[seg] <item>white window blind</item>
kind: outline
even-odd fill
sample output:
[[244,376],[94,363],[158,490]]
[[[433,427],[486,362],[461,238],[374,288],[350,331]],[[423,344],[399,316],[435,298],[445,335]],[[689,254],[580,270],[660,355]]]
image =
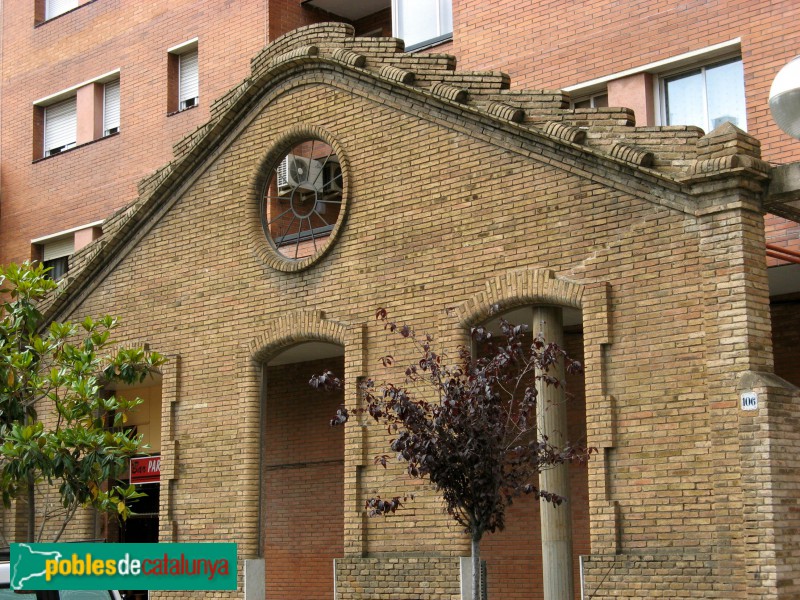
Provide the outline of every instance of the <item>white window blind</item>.
[[45,108],[44,145],[45,157],[75,145],[77,132],[77,113],[76,96]]
[[43,244],[43,260],[48,261],[68,256],[74,253],[74,235],[70,235],[50,241]]
[[196,105],[199,95],[198,53],[196,49],[189,52],[179,55],[179,111]]
[[120,120],[120,81],[116,80],[105,84],[104,89],[104,101],[103,124],[104,136],[119,132]]
[[46,0],[45,13],[45,19],[50,19],[61,14],[62,14],[79,6],[79,0]]

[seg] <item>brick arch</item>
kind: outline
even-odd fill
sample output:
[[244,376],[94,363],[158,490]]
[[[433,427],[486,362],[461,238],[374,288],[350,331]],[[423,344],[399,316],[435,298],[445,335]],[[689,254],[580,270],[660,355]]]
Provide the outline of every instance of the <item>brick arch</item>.
[[[592,301],[594,283],[588,285],[557,276],[554,271],[546,268],[527,267],[502,272],[484,281],[481,289],[455,307],[455,332],[464,345],[469,344],[471,328],[489,320],[495,315],[520,307],[552,306],[577,309],[587,316],[581,341],[583,348],[582,362],[591,364],[592,374],[599,375],[603,368],[598,364],[599,348],[592,331],[597,320]],[[520,567],[523,563],[533,572],[544,571],[545,553],[540,547],[543,537],[541,516],[535,499],[516,502],[508,510],[506,530],[486,538],[482,552],[489,565],[489,582],[495,581],[493,594],[501,598],[511,598],[521,594],[535,598],[543,597],[545,585],[541,579],[521,574]],[[593,510],[606,508],[604,502],[598,507],[597,497],[605,498],[605,491],[597,485],[602,482],[603,469],[601,461],[590,461],[587,467],[568,467],[566,476],[570,483],[569,501],[566,505],[573,532],[572,558],[576,562],[578,554],[589,554],[594,551],[592,533]],[[603,417],[607,403],[598,398],[600,376],[594,379],[590,376],[571,392],[581,400],[564,409],[563,423],[570,439],[594,435],[598,428],[591,425]],[[577,589],[578,574],[573,566],[572,576]],[[535,327],[535,323],[528,322],[529,329]]]
[[299,310],[287,313],[270,321],[262,334],[251,340],[248,345],[249,354],[252,359],[259,363],[265,362],[285,349],[302,342],[319,341],[339,344],[347,349],[358,340],[352,334],[352,327],[344,323],[326,319],[323,312],[314,310],[310,311]]
[[[242,365],[240,383],[240,393],[243,404],[255,415],[260,415],[263,399],[262,379],[264,366],[267,361],[289,347],[303,342],[318,341],[338,344],[344,347],[344,371],[343,376],[345,404],[350,411],[358,405],[358,389],[359,379],[365,376],[365,337],[366,325],[362,323],[347,323],[326,318],[324,312],[319,310],[295,310],[266,322],[262,333],[240,347],[240,360]],[[365,539],[358,492],[358,471],[364,464],[365,431],[359,424],[353,420],[345,426],[344,520],[344,536],[345,554],[362,553]],[[251,500],[257,504],[261,502],[260,479],[257,460],[249,466],[255,470],[253,484],[249,490]],[[261,435],[255,435],[248,441],[256,455],[261,455]],[[258,551],[260,536],[259,528],[254,528],[247,541]]]
[[[451,315],[455,319],[449,325],[456,338],[465,344],[469,344],[469,328],[485,321],[497,311],[504,311],[525,305],[550,305],[581,309],[583,324],[587,436],[587,445],[600,449],[602,453],[615,446],[614,399],[607,391],[606,380],[605,347],[613,343],[613,331],[611,313],[612,286],[607,281],[578,282],[557,276],[553,270],[541,268],[522,268],[505,272],[486,281],[484,289],[457,305]],[[589,485],[593,492],[590,496],[590,534],[593,553],[616,552],[619,527],[619,513],[608,486],[607,460],[603,456],[589,461]]]
[[[346,430],[330,428],[327,423],[346,396],[345,391],[321,395],[306,384],[310,375],[302,363],[270,367],[267,362],[284,349],[307,342],[328,342],[344,349],[344,356],[333,359],[332,369],[339,371],[353,349],[353,339],[347,324],[327,319],[320,310],[295,310],[270,320],[262,334],[251,341],[249,349],[255,367],[261,371],[262,386],[260,394],[261,410],[261,460],[258,473],[261,487],[259,495],[261,510],[259,539],[261,554],[271,570],[264,579],[267,595],[299,600],[322,597],[335,585],[329,563],[345,554],[346,506],[351,502],[346,493],[347,467]],[[291,516],[295,506],[306,498],[310,488],[331,500],[298,523]],[[345,365],[343,374],[345,382],[352,380]],[[316,548],[312,556],[307,556],[308,548]],[[310,575],[298,582],[301,572]],[[315,368],[329,361],[314,362]]]
[[504,311],[518,306],[535,304],[542,305],[553,305],[583,309],[584,285],[559,277],[550,269],[528,268],[513,270],[486,281],[485,289],[456,307],[459,328],[468,328],[485,320],[498,311]]

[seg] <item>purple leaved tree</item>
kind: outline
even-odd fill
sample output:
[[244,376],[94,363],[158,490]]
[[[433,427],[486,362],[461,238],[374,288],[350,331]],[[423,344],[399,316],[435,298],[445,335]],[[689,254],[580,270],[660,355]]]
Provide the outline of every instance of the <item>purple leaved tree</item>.
[[[412,328],[390,321],[384,309],[379,309],[376,316],[388,330],[398,334],[415,345],[420,355],[418,361],[406,368],[404,384],[364,382],[361,389],[364,403],[357,411],[367,414],[395,435],[389,446],[398,459],[407,463],[407,473],[414,478],[428,478],[442,497],[449,515],[471,536],[473,585],[473,599],[477,600],[480,588],[480,541],[485,533],[504,529],[506,509],[517,496],[532,495],[559,506],[566,499],[539,487],[539,474],[546,469],[569,462],[585,462],[594,450],[581,445],[565,444],[557,448],[541,431],[539,423],[546,406],[539,403],[537,386],[563,386],[564,382],[552,374],[560,362],[568,373],[579,373],[583,368],[555,344],[546,342],[540,334],[531,336],[524,325],[513,325],[500,318],[500,335],[493,335],[485,326],[471,329],[473,343],[480,350],[475,357],[467,347],[460,348],[454,365],[447,364],[446,358],[433,349],[431,335],[416,335]],[[372,516],[393,513],[402,506],[401,498],[382,499],[376,496],[366,501],[366,508]],[[310,384],[315,388],[329,390],[341,388],[342,382],[330,371],[312,377]],[[343,425],[351,415],[342,406],[330,423],[335,426]],[[390,457],[380,454],[374,460],[385,467]],[[392,356],[383,356],[382,362],[386,367],[395,364]],[[430,391],[420,390],[417,384],[425,384]],[[413,395],[407,386],[415,387]]]

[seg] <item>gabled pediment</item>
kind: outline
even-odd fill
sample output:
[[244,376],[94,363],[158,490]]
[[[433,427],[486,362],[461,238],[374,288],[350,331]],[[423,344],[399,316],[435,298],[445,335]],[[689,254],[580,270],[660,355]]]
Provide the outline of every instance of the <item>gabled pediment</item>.
[[721,188],[747,187],[751,192],[766,182],[771,168],[761,160],[758,141],[727,123],[704,137],[702,130],[692,126],[635,127],[633,111],[623,108],[571,109],[569,95],[557,90],[515,90],[507,74],[496,72],[457,72],[455,57],[445,54],[405,53],[402,40],[391,38],[358,38],[347,24],[331,23],[305,27],[288,33],[269,45],[251,61],[251,75],[211,105],[210,120],[175,144],[173,160],[139,183],[137,199],[103,223],[104,236],[73,257],[70,274],[45,310],[53,318],[97,284],[147,232],[260,111],[266,99],[289,87],[323,81],[344,89],[369,89],[374,99],[391,98],[419,119],[435,123],[532,160],[691,216],[710,211]]

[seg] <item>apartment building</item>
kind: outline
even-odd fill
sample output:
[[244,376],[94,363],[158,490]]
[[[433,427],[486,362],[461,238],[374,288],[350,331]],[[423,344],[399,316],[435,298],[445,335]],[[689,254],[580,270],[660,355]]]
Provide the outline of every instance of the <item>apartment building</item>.
[[[796,220],[762,216],[772,166],[799,160],[798,142],[777,131],[765,102],[772,77],[795,53],[796,3],[706,2],[667,6],[657,2],[447,2],[310,0],[158,3],[96,0],[87,3],[6,1],[3,11],[1,260],[42,259],[66,278],[47,315],[59,319],[112,311],[130,325],[124,336],[172,356],[160,379],[141,392],[147,403],[134,422],[156,440],[162,469],[141,479],[158,503],[157,517],[142,527],[164,541],[238,540],[243,564],[241,597],[260,580],[273,597],[302,598],[385,598],[459,598],[468,540],[445,519],[433,495],[422,493],[408,520],[366,521],[362,499],[385,484],[398,485],[367,460],[382,448],[380,435],[354,427],[334,433],[319,424],[339,402],[352,402],[359,379],[387,375],[373,364],[387,342],[369,317],[382,304],[456,346],[471,325],[490,322],[493,305],[536,326],[534,310],[556,306],[565,344],[587,363],[587,377],[572,390],[577,405],[567,415],[568,431],[602,450],[597,461],[571,470],[572,563],[565,569],[574,597],[652,597],[789,598],[800,590],[794,570],[795,469],[782,467],[780,452],[793,452],[800,315]],[[543,584],[558,570],[544,557],[539,510],[520,503],[507,531],[484,542],[493,598],[549,598]],[[322,401],[303,389],[308,371],[332,364],[346,376],[345,396]],[[442,258],[442,278],[428,278],[417,264],[431,239]],[[295,510],[310,493],[336,499],[299,519]],[[319,174],[321,187],[303,185],[296,165]],[[76,525],[75,536],[97,529],[90,520]],[[756,394],[758,411],[743,404]],[[401,237],[391,224],[408,223]]]
[[[671,6],[658,2],[501,2],[382,0],[304,0],[219,2],[186,0],[166,3],[124,1],[38,0],[33,4],[11,0],[3,6],[2,155],[0,254],[1,261],[45,258],[61,273],[71,252],[102,233],[100,222],[135,198],[136,182],[169,159],[172,145],[207,120],[211,103],[246,76],[247,61],[268,42],[299,26],[332,19],[352,23],[357,34],[396,35],[406,40],[406,49],[454,54],[461,69],[505,71],[518,89],[567,89],[575,106],[626,106],[634,109],[637,125],[693,124],[707,131],[726,119],[760,139],[764,159],[778,164],[797,160],[799,144],[776,128],[766,106],[769,86],[777,70],[796,54],[798,5],[793,2],[716,1]],[[768,219],[769,243],[797,250],[798,228],[782,219]]]

